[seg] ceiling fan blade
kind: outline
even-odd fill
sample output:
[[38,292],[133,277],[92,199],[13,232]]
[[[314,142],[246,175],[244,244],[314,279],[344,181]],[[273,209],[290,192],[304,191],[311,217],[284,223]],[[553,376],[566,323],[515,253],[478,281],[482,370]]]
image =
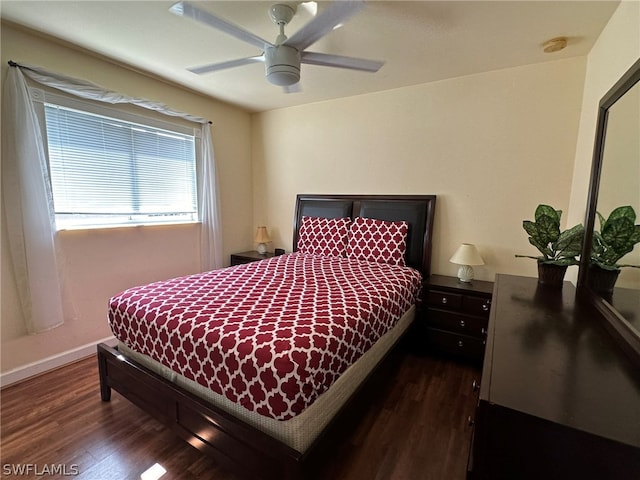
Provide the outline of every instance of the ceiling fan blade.
[[370,72],[376,72],[383,66],[385,62],[344,56],[304,51],[301,55],[301,63],[325,66],[342,68]]
[[184,16],[192,19],[221,31],[242,41],[246,42],[255,46],[264,51],[265,45],[273,46],[273,44],[250,32],[232,23],[218,17],[197,7],[193,4],[189,2],[179,2],[170,7],[171,12],[179,16]]
[[193,73],[198,74],[204,74],[225,69],[232,68],[249,64],[259,62],[264,62],[264,55],[249,57],[233,60],[217,63],[205,65],[189,68],[187,70]]
[[337,26],[347,20],[353,15],[362,9],[365,5],[362,0],[335,0],[327,9],[320,13],[283,43],[286,45],[292,46],[301,51],[317,41]]

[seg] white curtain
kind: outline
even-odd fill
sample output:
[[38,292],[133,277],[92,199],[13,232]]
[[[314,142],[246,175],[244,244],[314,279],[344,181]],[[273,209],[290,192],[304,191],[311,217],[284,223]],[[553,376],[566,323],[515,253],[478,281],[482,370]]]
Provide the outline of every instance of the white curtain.
[[2,182],[3,204],[9,246],[20,303],[28,333],[36,333],[53,328],[63,323],[62,288],[57,265],[55,220],[45,152],[38,119],[30,98],[26,80],[19,69],[10,67],[5,85],[2,112]]
[[[202,171],[200,217],[202,226],[201,243],[201,266],[204,271],[222,267],[219,197],[210,121],[174,110],[163,104],[140,98],[129,97],[86,81],[47,71],[39,67],[8,62],[11,66],[5,86],[3,104],[2,178],[3,202],[15,276],[28,332],[37,332],[47,330],[63,323],[62,292],[58,272],[55,239],[55,219],[44,145],[38,120],[30,100],[25,75],[36,82],[82,98],[108,103],[129,103],[167,115],[202,124]],[[52,297],[58,300],[51,304]]]
[[206,271],[223,267],[222,252],[222,238],[220,226],[221,222],[219,191],[217,187],[217,178],[216,163],[214,159],[212,137],[209,125],[203,125],[201,142],[202,154],[202,180],[203,186],[201,194],[199,212],[202,226],[201,233],[201,270]]

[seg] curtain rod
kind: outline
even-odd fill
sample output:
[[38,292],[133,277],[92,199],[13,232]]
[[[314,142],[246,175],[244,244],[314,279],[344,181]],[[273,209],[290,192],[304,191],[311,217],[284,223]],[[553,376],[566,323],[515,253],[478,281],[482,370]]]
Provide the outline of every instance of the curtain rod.
[[22,65],[11,60],[9,60],[8,63],[9,66],[12,67],[25,69],[31,71],[35,71],[34,69],[30,68],[27,66]]

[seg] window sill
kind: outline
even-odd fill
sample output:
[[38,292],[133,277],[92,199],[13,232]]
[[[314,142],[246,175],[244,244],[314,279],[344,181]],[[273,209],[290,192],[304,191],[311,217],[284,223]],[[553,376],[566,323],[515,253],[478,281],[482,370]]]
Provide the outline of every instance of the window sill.
[[89,231],[102,230],[121,229],[146,227],[169,227],[189,225],[199,225],[203,222],[197,221],[185,221],[183,222],[159,223],[145,222],[140,222],[122,223],[106,225],[83,225],[63,227],[56,230],[57,232],[76,231],[84,231],[91,230]]

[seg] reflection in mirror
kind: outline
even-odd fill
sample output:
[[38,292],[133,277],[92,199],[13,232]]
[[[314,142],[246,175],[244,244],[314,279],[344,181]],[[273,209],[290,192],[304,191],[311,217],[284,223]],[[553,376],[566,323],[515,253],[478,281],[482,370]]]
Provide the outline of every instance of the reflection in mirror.
[[[640,83],[636,83],[634,87],[625,93],[616,103],[609,108],[604,143],[599,193],[596,210],[606,218],[614,208],[625,205],[633,206],[636,214],[640,214]],[[607,300],[636,330],[640,332],[640,291],[640,268],[621,268],[613,293]],[[636,265],[640,265],[640,245],[636,245],[633,251],[624,256],[618,263]],[[596,229],[601,227],[596,219]]]
[[[599,192],[596,210],[607,218],[614,208],[627,205],[632,206],[638,216],[640,212],[640,84],[637,83],[609,108],[604,143]],[[622,268],[616,283],[616,287],[622,287],[640,289],[640,268]],[[624,264],[640,265],[640,243],[630,252],[617,263]],[[596,219],[596,229],[601,227]]]
[[[599,106],[590,188],[585,223],[585,234],[578,281],[578,294],[602,314],[607,327],[620,341],[625,350],[640,363],[640,268],[622,268],[613,289],[608,293],[596,282],[591,263],[594,230],[599,231],[601,226],[596,211],[606,219],[616,207],[631,206],[640,217],[640,58],[602,99]],[[618,264],[640,265],[640,244],[636,244],[634,250],[615,262]],[[640,219],[636,218],[634,224],[640,223]]]

